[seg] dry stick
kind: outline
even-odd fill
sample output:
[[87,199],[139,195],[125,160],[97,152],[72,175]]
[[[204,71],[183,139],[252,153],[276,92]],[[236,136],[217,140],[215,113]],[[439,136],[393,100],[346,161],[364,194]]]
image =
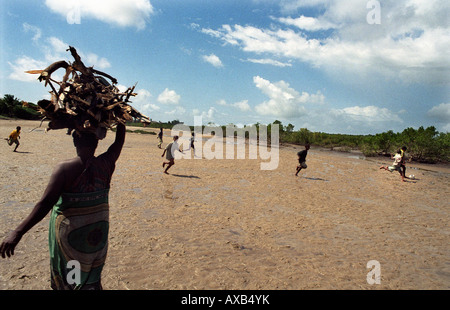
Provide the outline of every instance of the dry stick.
[[[49,101],[47,107],[41,107],[41,113],[45,115],[41,122],[46,119],[60,123],[57,128],[64,128],[65,125],[70,126],[71,122],[75,121],[76,130],[81,124],[80,130],[87,129],[86,125],[95,120],[95,125],[87,130],[95,130],[96,126],[111,128],[111,124],[124,123],[134,117],[146,122],[151,122],[148,117],[144,116],[128,104],[129,100],[131,96],[137,96],[133,92],[137,83],[132,87],[127,89],[125,93],[120,93],[117,87],[113,86],[118,82],[115,78],[101,71],[93,69],[93,67],[86,67],[77,53],[75,48],[68,46],[70,51],[75,60],[72,64],[62,61],[55,62],[43,70],[32,70],[27,72],[32,74],[40,73],[39,81],[45,80],[45,85],[50,84],[54,98],[53,102]],[[66,68],[65,73],[61,82],[56,81],[51,78],[52,73],[61,68]],[[60,87],[58,92],[52,83],[57,83]],[[103,78],[104,76],[112,81],[112,86]],[[65,110],[58,112],[59,108],[63,109],[62,103],[65,103]],[[72,80],[68,82],[70,74],[72,74]],[[76,119],[71,117],[78,115]],[[84,122],[83,126],[79,121]],[[84,118],[89,115],[88,119]]]

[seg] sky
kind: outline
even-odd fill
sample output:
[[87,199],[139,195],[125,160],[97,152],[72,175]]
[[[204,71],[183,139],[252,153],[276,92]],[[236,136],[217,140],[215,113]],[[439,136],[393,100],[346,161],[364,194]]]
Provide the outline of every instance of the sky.
[[[390,130],[400,132],[409,127],[434,126],[441,132],[450,132],[450,1],[446,0],[237,0],[65,0],[0,0],[0,96],[11,94],[23,101],[34,102],[49,97],[50,88],[25,71],[43,69],[55,61],[75,61],[67,50],[69,46],[75,47],[86,65],[107,73],[118,80],[118,87],[123,90],[136,84],[137,96],[132,98],[132,106],[155,121],[178,120],[194,126],[194,116],[201,116],[202,124],[235,125],[240,126],[258,123],[267,124],[279,119],[283,125],[293,124],[295,131],[305,127],[311,131],[350,134],[374,134]],[[52,76],[61,78],[63,74],[60,69]]]

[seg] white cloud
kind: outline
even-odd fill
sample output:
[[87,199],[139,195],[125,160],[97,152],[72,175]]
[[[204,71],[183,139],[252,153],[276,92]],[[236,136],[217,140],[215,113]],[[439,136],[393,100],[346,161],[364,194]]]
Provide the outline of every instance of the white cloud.
[[283,13],[291,13],[296,12],[298,8],[310,7],[323,6],[331,1],[327,0],[281,0],[280,3],[280,8]]
[[[45,55],[44,54],[45,60],[49,63],[45,67],[53,62],[62,60],[66,60],[73,61],[71,54],[66,50],[69,48],[69,44],[66,43],[62,40],[58,38],[54,37],[50,37],[46,39],[42,49],[44,51]],[[77,52],[81,52],[78,49]]]
[[214,118],[214,114],[215,116],[216,111],[214,107],[210,107],[206,113],[202,113],[202,116],[207,119],[209,120],[213,120]]
[[291,67],[292,65],[291,63],[276,61],[278,60],[268,59],[254,59],[250,58],[246,60],[253,63],[263,64],[267,64],[279,67]]
[[164,104],[179,104],[179,103],[181,96],[177,94],[174,90],[170,90],[167,88],[158,96],[157,101]]
[[231,104],[227,104],[225,100],[222,99],[218,101],[217,104],[223,106],[230,106],[238,109],[244,112],[249,111],[252,109],[248,103],[248,100],[244,100]]
[[258,114],[290,119],[305,115],[306,111],[304,104],[324,104],[325,97],[319,92],[316,94],[310,94],[306,92],[299,93],[295,89],[291,88],[289,84],[284,81],[273,83],[258,76],[255,76],[253,80],[257,88],[261,90],[264,94],[268,96],[269,100],[262,103],[256,106],[255,110]]
[[233,106],[244,112],[246,111],[250,111],[251,109],[248,103],[248,100],[244,100],[237,102],[233,104]]
[[11,68],[12,72],[7,76],[11,79],[16,80],[24,82],[36,82],[39,75],[25,73],[25,71],[34,70],[38,70],[43,69],[49,65],[43,61],[39,61],[27,56],[23,56],[16,59],[13,63],[9,62],[8,63]]
[[[290,60],[298,60],[330,72],[357,77],[370,76],[375,73],[408,83],[413,82],[447,83],[450,72],[450,59],[447,54],[450,49],[450,30],[448,16],[450,12],[450,2],[443,0],[426,1],[410,0],[383,2],[380,25],[367,24],[366,16],[369,12],[363,0],[334,1],[284,1],[284,6],[297,7],[313,6],[322,9],[323,13],[320,17],[272,18],[289,26],[277,28],[275,24],[269,29],[259,28],[247,25],[223,25],[217,30],[203,29],[202,32],[219,39],[227,44],[235,46],[247,53],[272,55],[279,58],[283,57]],[[302,30],[320,30],[334,28],[327,37],[303,33]]]
[[214,122],[214,121],[217,110],[213,107],[211,107],[206,111],[201,111],[198,109],[193,109],[193,115],[198,117],[199,115],[201,118],[202,123],[204,123]]
[[[65,42],[61,39],[56,37],[50,37],[45,40],[46,44],[42,48],[45,54],[45,59],[48,63],[47,66],[51,63],[56,61],[65,60],[69,62],[73,62],[74,60],[69,51],[68,52],[69,44]],[[89,67],[93,66],[97,69],[103,69],[111,67],[111,65],[107,59],[96,54],[91,52],[86,52],[77,48],[77,53],[79,54],[81,59],[86,66]]]
[[129,0],[125,1],[119,0],[98,0],[94,1],[90,0],[74,0],[70,1],[50,0],[46,0],[45,3],[52,11],[61,15],[67,19],[69,23],[71,18],[81,22],[85,18],[98,20],[106,23],[123,27],[135,27],[140,30],[144,29],[149,18],[154,13],[154,9],[149,0]]
[[34,33],[32,40],[35,41],[35,42],[39,40],[42,34],[42,33],[41,29],[35,26],[31,25],[27,23],[23,23],[23,28],[25,32],[30,32]]
[[49,48],[58,54],[62,54],[67,53],[67,49],[69,48],[69,44],[66,43],[62,40],[58,38],[54,37],[49,37],[47,40],[50,45]]
[[103,57],[101,57],[93,53],[89,53],[87,54],[81,54],[80,56],[85,64],[89,66],[93,66],[92,65],[97,69],[103,69],[111,67],[111,65],[107,59]]
[[367,106],[365,107],[355,106],[353,107],[349,107],[333,111],[336,113],[344,117],[348,117],[352,119],[357,121],[368,122],[403,122],[397,115],[386,108],[382,108],[374,106]]
[[213,66],[218,68],[223,67],[223,65],[219,57],[213,54],[209,54],[211,55],[206,55],[202,56],[202,58],[204,61],[209,63],[213,65]]
[[302,15],[298,18],[278,18],[278,21],[287,25],[290,25],[298,27],[297,28],[309,31],[313,31],[326,30],[338,27],[329,21],[316,18],[312,17],[307,17],[303,15]]
[[427,115],[431,117],[436,119],[441,122],[446,122],[450,123],[450,103],[442,103],[437,106],[432,107],[428,112]]
[[200,25],[196,23],[190,23],[189,28],[193,29],[191,30],[196,30],[200,29]]
[[185,108],[181,106],[176,106],[175,108],[169,111],[165,111],[164,114],[169,115],[178,119],[183,118],[185,116],[185,112],[186,112]]
[[450,130],[450,103],[442,103],[438,105],[431,108],[427,113],[428,116],[432,118],[438,123],[442,124],[442,128],[445,132],[449,132]]
[[217,103],[219,105],[226,106],[227,104],[225,100],[224,99],[220,99]]
[[[25,73],[25,71],[32,70],[40,70],[44,69],[54,62],[64,60],[71,62],[75,61],[68,50],[69,45],[62,40],[56,37],[47,37],[43,44],[39,44],[39,50],[43,51],[42,59],[37,59],[27,56],[18,57],[14,62],[8,62],[9,65],[12,71],[8,78],[25,82],[31,82],[36,81],[38,76]],[[104,69],[111,66],[108,60],[93,53],[86,53],[78,49],[77,52],[86,66],[93,66],[98,69]],[[58,80],[62,79],[63,74],[61,70],[57,70],[52,76],[54,79]],[[32,29],[34,28],[26,26],[27,29]],[[40,39],[41,32],[39,36]]]
[[348,134],[372,134],[389,130],[394,129],[398,126],[403,124],[403,120],[397,115],[401,113],[395,113],[386,108],[382,108],[373,106],[354,106],[337,109],[326,105],[322,105],[312,108],[308,108],[306,114],[298,118],[295,123],[297,128],[307,128],[312,131],[330,132]]
[[[137,95],[137,96],[131,98],[132,103],[131,105],[140,112],[149,117],[152,118],[152,116],[153,112],[161,110],[160,109],[160,107],[155,104],[151,102],[152,95],[148,90],[144,89],[140,89],[136,91]],[[121,90],[125,90],[129,87],[122,87],[118,89]]]

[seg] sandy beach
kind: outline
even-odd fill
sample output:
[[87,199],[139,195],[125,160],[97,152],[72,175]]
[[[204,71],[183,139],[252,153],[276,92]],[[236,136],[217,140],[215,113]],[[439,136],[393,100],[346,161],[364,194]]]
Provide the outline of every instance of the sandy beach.
[[[104,290],[237,290],[303,290],[308,289],[359,290],[450,289],[449,204],[450,166],[408,163],[406,175],[415,174],[415,179],[402,183],[399,174],[380,170],[380,165],[391,165],[390,158],[364,158],[354,154],[326,151],[312,147],[307,156],[308,168],[294,175],[298,163],[296,153],[304,147],[284,145],[279,148],[279,167],[274,170],[260,170],[261,159],[179,159],[170,170],[170,176],[163,173],[161,154],[163,150],[157,148],[156,135],[128,133],[112,179],[110,195],[110,230],[108,255],[102,278]],[[71,137],[63,130],[45,132],[46,122],[38,129],[39,121],[0,120],[0,137],[5,138],[18,125],[23,126],[18,153],[3,140],[0,153],[0,236],[1,240],[27,216],[44,191],[53,169],[58,162],[76,156]],[[0,290],[49,289],[48,216],[23,237],[12,258],[0,260]],[[372,269],[366,266],[371,259],[380,262],[381,284],[368,284],[367,275]],[[99,143],[97,154],[104,152],[112,142],[115,134],[109,131],[107,137]],[[170,141],[168,130],[164,138],[163,147]]]

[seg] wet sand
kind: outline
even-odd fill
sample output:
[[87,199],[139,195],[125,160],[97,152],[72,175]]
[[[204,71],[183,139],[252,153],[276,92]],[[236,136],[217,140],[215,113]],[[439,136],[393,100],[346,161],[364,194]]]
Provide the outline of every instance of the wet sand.
[[[323,151],[312,147],[307,156],[308,168],[294,176],[299,146],[282,146],[279,150],[280,160],[277,170],[260,170],[261,159],[180,159],[169,171],[170,175],[163,174],[161,150],[157,148],[156,135],[127,133],[126,141],[112,180],[110,196],[110,232],[108,256],[102,278],[104,288],[108,290],[207,290],[253,290],[356,289],[450,289],[449,214],[449,194],[450,168],[446,166],[408,164],[407,175],[414,174],[417,179],[402,183],[399,174],[380,170],[378,166],[392,164],[389,158],[362,159],[353,154]],[[0,236],[1,240],[27,216],[44,191],[54,166],[60,161],[76,156],[72,140],[63,130],[44,132],[45,125],[30,132],[40,122],[0,120],[0,137],[6,137],[18,125],[22,126],[21,144],[15,154],[3,139],[0,154]],[[48,216],[23,237],[12,258],[0,260],[0,290],[49,289]],[[370,285],[367,281],[367,262],[377,260],[381,267],[381,284]],[[114,139],[114,132],[108,132],[107,137],[99,143],[97,154],[104,152]],[[163,146],[171,139],[165,135]]]

